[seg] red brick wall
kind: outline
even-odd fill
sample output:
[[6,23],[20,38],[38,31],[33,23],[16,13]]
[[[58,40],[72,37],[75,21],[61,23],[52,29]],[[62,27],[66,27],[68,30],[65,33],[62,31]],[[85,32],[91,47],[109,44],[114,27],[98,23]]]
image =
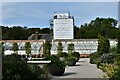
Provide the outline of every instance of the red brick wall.
[[89,54],[80,54],[80,57],[89,57],[91,55]]

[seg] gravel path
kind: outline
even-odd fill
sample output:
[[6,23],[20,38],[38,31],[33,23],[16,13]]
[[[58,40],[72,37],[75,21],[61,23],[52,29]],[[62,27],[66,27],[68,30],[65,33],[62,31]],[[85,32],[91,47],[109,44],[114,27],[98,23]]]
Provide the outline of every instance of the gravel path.
[[56,78],[102,78],[103,77],[103,73],[100,69],[99,70],[95,64],[90,64],[89,61],[91,59],[87,58],[81,58],[76,64],[75,66],[70,66],[66,67],[66,68],[65,72],[63,76],[53,76],[53,80]]

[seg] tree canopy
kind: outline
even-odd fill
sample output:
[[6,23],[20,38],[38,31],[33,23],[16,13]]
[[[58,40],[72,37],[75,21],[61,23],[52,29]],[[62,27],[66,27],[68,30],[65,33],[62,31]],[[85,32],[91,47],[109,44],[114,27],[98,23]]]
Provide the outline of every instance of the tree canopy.
[[112,18],[101,18],[97,17],[94,21],[93,19],[90,23],[85,23],[85,24],[80,26],[80,28],[76,27],[75,28],[75,38],[79,39],[82,38],[86,39],[86,38],[90,39],[93,38],[97,38],[99,33],[101,36],[107,36],[109,38],[114,39],[118,36],[116,36],[117,34],[118,28],[116,28],[117,24],[117,20],[116,20]]
[[[82,25],[78,26],[74,26],[74,38],[77,39],[91,39],[98,38],[98,34],[100,34],[102,36],[107,36],[108,38],[115,39],[117,38],[117,31],[120,29],[116,28],[117,24],[117,20],[116,20],[112,18],[101,18],[97,17],[95,20],[91,20],[91,22],[90,23],[86,23]],[[52,33],[51,33],[53,30],[49,28],[41,28],[43,29],[37,28],[30,28],[19,26],[8,27],[8,26],[0,26],[1,27],[2,27],[2,39],[5,40],[9,40],[7,39],[14,40],[27,40],[30,35],[35,34],[35,32],[38,32],[40,34],[51,34],[52,36]]]
[[41,28],[43,29],[37,28],[30,28],[19,26],[8,27],[8,26],[0,26],[1,27],[2,27],[2,40],[27,40],[30,35],[35,34],[35,32],[38,32],[40,34],[49,34],[50,33],[50,29],[48,28]]

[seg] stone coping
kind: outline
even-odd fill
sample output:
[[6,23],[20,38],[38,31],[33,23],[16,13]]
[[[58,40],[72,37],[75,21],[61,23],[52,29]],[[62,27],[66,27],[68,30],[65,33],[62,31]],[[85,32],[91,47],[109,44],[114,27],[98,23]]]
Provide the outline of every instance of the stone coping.
[[44,61],[40,60],[42,61],[27,61],[27,63],[34,64],[47,64],[51,63],[51,60],[42,60]]
[[0,42],[44,42],[46,40],[42,39],[44,40],[0,40]]

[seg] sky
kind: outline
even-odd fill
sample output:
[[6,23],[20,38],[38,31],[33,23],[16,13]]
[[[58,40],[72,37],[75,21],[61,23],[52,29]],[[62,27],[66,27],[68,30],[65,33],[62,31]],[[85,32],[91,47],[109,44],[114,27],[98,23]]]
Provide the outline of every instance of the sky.
[[118,2],[120,0],[1,0],[1,2]]
[[79,27],[79,26],[85,24],[83,23],[88,23],[92,20],[93,20],[97,17],[105,18],[109,18],[110,17],[115,19],[118,20],[118,2],[2,2],[2,6],[1,11],[2,11],[2,15],[1,14],[0,16],[2,16],[2,21],[0,24],[2,25],[9,26],[19,26],[36,27],[41,28],[45,27],[49,27],[49,20],[53,18],[54,12],[54,11],[59,12],[68,12],[68,10],[73,17],[74,15],[75,21],[75,25]]
[[120,2],[119,0],[118,7],[118,23],[120,29]]

